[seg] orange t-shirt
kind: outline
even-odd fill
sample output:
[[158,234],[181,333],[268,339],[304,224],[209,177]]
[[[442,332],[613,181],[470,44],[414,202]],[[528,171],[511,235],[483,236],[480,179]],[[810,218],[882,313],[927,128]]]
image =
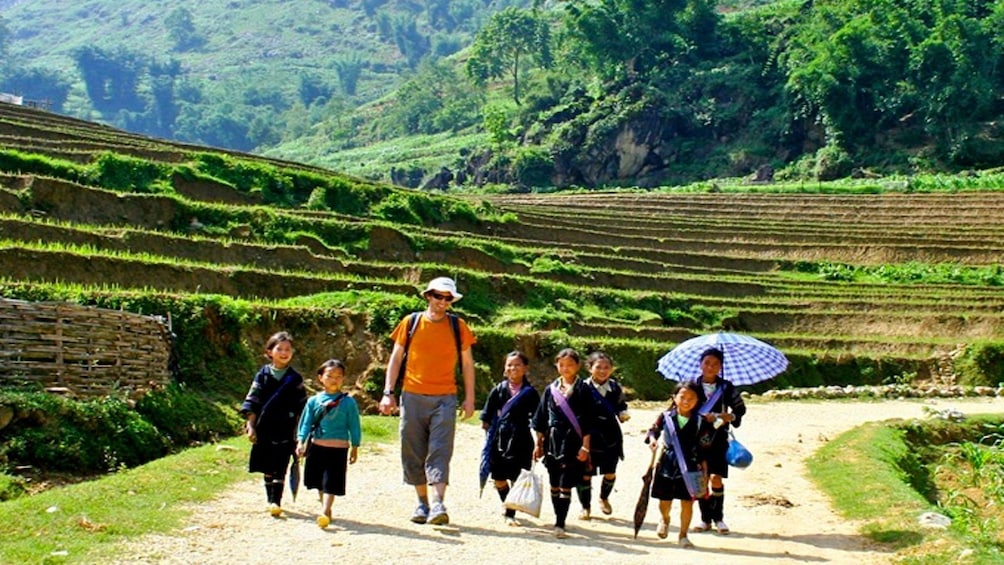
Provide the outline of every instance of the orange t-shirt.
[[[422,313],[407,354],[407,362],[402,387],[405,392],[426,395],[439,395],[456,394],[457,390],[455,370],[459,362],[452,328],[447,316],[437,322],[431,321]],[[404,346],[406,341],[411,315],[404,318],[390,335],[394,342]],[[466,350],[477,340],[463,319],[459,319],[461,350]]]

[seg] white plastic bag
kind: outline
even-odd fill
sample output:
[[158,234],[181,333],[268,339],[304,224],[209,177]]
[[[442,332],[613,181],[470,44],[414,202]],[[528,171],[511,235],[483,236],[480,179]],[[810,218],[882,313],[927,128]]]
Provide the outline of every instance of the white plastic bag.
[[540,517],[543,495],[543,481],[532,469],[523,469],[511,488],[504,502],[506,508],[526,513],[536,517]]

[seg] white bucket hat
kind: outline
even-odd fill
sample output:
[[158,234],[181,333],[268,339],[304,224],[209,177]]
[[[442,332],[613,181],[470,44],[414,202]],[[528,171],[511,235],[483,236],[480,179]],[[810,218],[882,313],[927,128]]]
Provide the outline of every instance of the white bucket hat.
[[434,291],[442,293],[448,293],[453,296],[452,302],[454,303],[460,300],[463,295],[457,292],[455,280],[447,277],[438,277],[431,280],[422,294],[424,296],[428,293]]

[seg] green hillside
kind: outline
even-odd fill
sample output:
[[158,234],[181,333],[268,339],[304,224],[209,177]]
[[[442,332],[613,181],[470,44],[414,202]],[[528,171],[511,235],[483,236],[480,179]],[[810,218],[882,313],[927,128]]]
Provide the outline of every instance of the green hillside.
[[[982,385],[991,392],[1002,379],[1004,253],[1004,176],[996,173],[818,184],[769,185],[755,192],[745,185],[695,185],[678,190],[450,198],[381,184],[307,165],[197,146],[170,143],[25,107],[0,103],[0,298],[74,303],[170,319],[173,381],[148,391],[120,388],[122,394],[87,404],[46,395],[17,351],[6,351],[0,404],[5,414],[24,414],[1,431],[0,471],[21,465],[48,470],[101,473],[111,464],[146,461],[176,448],[234,433],[235,408],[260,360],[260,348],[270,334],[284,329],[296,336],[295,366],[307,372],[332,355],[346,361],[348,382],[364,410],[373,410],[382,387],[390,330],[404,315],[424,307],[418,291],[426,280],[443,274],[456,278],[465,297],[456,306],[479,337],[474,349],[479,402],[501,374],[504,355],[517,348],[529,355],[535,382],[547,382],[555,352],[568,345],[588,353],[602,348],[616,360],[618,378],[633,399],[665,399],[672,385],[653,370],[659,357],[686,338],[725,329],[751,334],[781,347],[792,364],[784,374],[751,390],[807,386],[890,385],[883,394],[903,394],[903,387]],[[126,401],[146,392],[135,406]],[[37,451],[32,445],[60,445]]]
[[[446,273],[459,279],[467,297],[458,306],[482,336],[478,349],[480,386],[488,387],[504,353],[517,345],[528,349],[540,374],[548,373],[548,357],[561,345],[611,349],[622,363],[622,377],[638,396],[659,398],[666,388],[653,370],[655,358],[686,337],[723,328],[745,331],[777,343],[792,355],[793,367],[774,386],[948,378],[993,383],[999,377],[979,352],[1004,332],[999,293],[1004,179],[999,174],[811,185],[774,185],[769,193],[729,185],[673,191],[517,195],[459,199],[409,191],[295,163],[162,142],[16,106],[0,107],[0,168],[2,175],[5,296],[61,299],[149,310],[220,309],[222,328],[186,327],[187,313],[174,313],[182,345],[199,343],[197,352],[183,353],[181,381],[196,379],[216,391],[240,389],[258,337],[276,327],[274,311],[299,330],[324,317],[347,318],[353,328],[336,347],[348,351],[350,369],[366,390],[378,386],[386,332],[403,313],[422,306],[416,290],[429,277]],[[244,361],[206,358],[205,332],[239,341]],[[309,337],[301,348],[306,366],[328,353],[312,350]],[[201,371],[213,367],[211,382]]]
[[306,162],[404,186],[438,188],[669,186],[716,178],[748,177],[758,182],[860,178],[991,169],[1004,165],[1004,44],[1000,40],[1004,10],[992,0],[917,5],[909,1],[725,2],[693,0],[562,2],[464,0],[244,1],[213,4],[148,2],[5,3],[0,29],[0,88],[52,104],[52,109],[145,134]]
[[87,2],[0,2],[0,50],[8,54],[0,64],[1,88],[52,105],[52,109],[81,118],[109,123],[131,131],[246,150],[271,145],[290,135],[307,114],[312,122],[388,94],[423,57],[439,58],[462,49],[489,14],[511,5],[524,6],[529,2],[468,0],[415,2],[403,0],[331,1],[326,0],[197,2],[92,0]]

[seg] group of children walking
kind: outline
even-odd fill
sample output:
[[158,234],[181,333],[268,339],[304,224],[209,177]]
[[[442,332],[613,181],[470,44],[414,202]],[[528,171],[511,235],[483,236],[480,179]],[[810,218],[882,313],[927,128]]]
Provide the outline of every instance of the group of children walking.
[[[613,511],[609,498],[615,485],[617,465],[625,457],[621,424],[630,418],[623,389],[612,376],[614,361],[605,352],[594,352],[585,361],[589,379],[579,378],[582,361],[577,351],[563,348],[555,357],[556,378],[539,395],[527,380],[528,358],[518,350],[508,354],[505,360],[505,378],[490,393],[480,417],[490,445],[490,472],[503,503],[521,470],[531,468],[532,462],[542,459],[548,475],[551,500],[555,515],[554,534],[556,538],[567,538],[566,523],[574,488],[582,508],[579,519],[591,519],[592,476],[601,476],[599,499],[600,512],[610,515]],[[724,355],[718,349],[710,349],[701,355],[701,379],[677,384],[668,410],[659,415],[645,438],[656,462],[650,496],[659,500],[660,519],[657,537],[668,538],[672,500],[680,500],[679,546],[692,547],[688,534],[695,500],[699,501],[701,522],[694,530],[706,531],[714,527],[722,535],[730,531],[723,518],[724,490],[722,478],[727,477],[728,425],[738,425],[746,409],[742,399],[733,386],[719,376]],[[505,522],[510,525],[519,525],[512,509],[505,510]]]
[[345,366],[339,359],[328,359],[317,368],[317,378],[322,390],[308,399],[303,377],[290,366],[293,354],[293,339],[287,332],[279,332],[269,338],[265,346],[265,355],[270,361],[256,373],[241,409],[246,419],[246,433],[252,444],[248,471],[263,474],[269,513],[276,518],[282,515],[281,506],[287,470],[294,455],[305,458],[303,473],[303,486],[308,489],[318,489],[323,510],[316,520],[319,526],[325,529],[331,522],[334,497],[345,495],[347,464],[356,463],[361,437],[361,419],[356,401],[341,390],[344,382]]
[[[592,513],[592,477],[601,476],[598,502],[602,514],[613,514],[610,497],[615,485],[618,464],[625,456],[621,424],[630,418],[624,391],[613,375],[614,363],[605,352],[595,351],[584,362],[590,377],[581,379],[582,359],[574,349],[564,348],[555,357],[556,378],[539,393],[528,379],[528,356],[517,350],[504,357],[504,379],[490,391],[480,417],[486,433],[490,476],[503,503],[519,473],[541,459],[547,471],[555,517],[554,536],[567,538],[566,523],[574,489],[582,509],[579,518],[588,521]],[[302,376],[290,366],[294,341],[286,331],[271,335],[264,349],[269,362],[258,370],[242,406],[247,436],[252,444],[248,470],[262,473],[270,514],[280,516],[286,474],[292,457],[305,457],[303,487],[319,491],[323,509],[316,520],[322,528],[330,525],[334,496],[344,496],[347,465],[356,462],[362,435],[357,401],[342,391],[346,366],[338,359],[330,359],[316,369],[321,391],[309,398]],[[723,519],[724,491],[722,480],[727,474],[728,425],[738,425],[745,412],[745,405],[733,385],[719,376],[723,358],[721,351],[710,349],[701,356],[701,379],[677,384],[669,408],[656,419],[645,438],[656,461],[650,496],[659,500],[658,538],[667,538],[673,499],[680,501],[679,546],[692,547],[688,537],[695,499],[700,503],[700,522],[693,530],[729,532]],[[514,510],[506,509],[504,519],[509,526],[519,526]]]

